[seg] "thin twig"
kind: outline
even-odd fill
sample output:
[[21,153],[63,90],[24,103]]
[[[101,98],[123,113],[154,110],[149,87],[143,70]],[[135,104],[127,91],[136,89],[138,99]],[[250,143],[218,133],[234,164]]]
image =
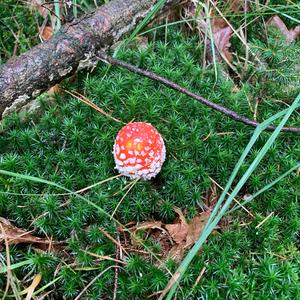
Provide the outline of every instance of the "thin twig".
[[133,182],[132,181],[130,187],[128,189],[117,205],[114,210],[112,214],[111,213],[111,218],[109,219],[112,219],[116,212],[118,208],[124,199],[130,191],[133,188],[140,178],[135,179]]
[[[117,300],[117,294],[118,284],[119,270],[118,263],[116,263],[115,272],[114,285],[113,300]],[[117,244],[116,249],[116,260],[119,260],[120,258],[120,249]],[[119,235],[119,231],[117,231],[117,237],[119,244],[121,244],[120,241]]]
[[206,267],[203,267],[199,275],[196,280],[194,286],[193,284],[193,289],[197,286],[203,275],[206,270]]
[[119,123],[123,123],[123,124],[125,123],[113,117],[109,114],[99,107],[94,103],[86,97],[75,91],[70,91],[63,89],[63,91],[69,94],[77,99],[82,102],[91,107],[100,113],[113,120]]
[[116,264],[117,266],[118,263],[127,265],[126,264],[125,262],[120,260],[116,258],[113,258],[107,255],[100,255],[93,253],[92,252],[81,249],[81,251],[82,251],[87,254],[94,257],[99,258],[101,260],[105,260],[114,261]]
[[[255,127],[259,126],[260,123],[249,119],[238,114],[234,111],[212,102],[201,96],[196,94],[169,80],[152,72],[141,69],[135,66],[120,60],[113,58],[102,51],[98,51],[97,56],[100,60],[126,69],[132,72],[146,77],[161,83],[170,88],[188,96],[209,107],[217,111],[222,113],[232,119],[250,126]],[[295,132],[300,133],[300,127],[283,127],[280,131],[289,132]],[[276,126],[270,125],[265,129],[273,132],[276,128]]]
[[93,283],[105,273],[105,272],[114,267],[119,267],[117,266],[114,265],[110,266],[100,273],[92,280],[87,284],[84,288],[77,296],[74,300],[79,300],[81,297]]
[[271,212],[269,215],[256,226],[255,229],[257,229],[263,225],[274,213],[275,212]]
[[[233,198],[234,201],[244,210],[253,218],[254,218],[254,215],[246,208],[242,205],[241,204],[236,198]],[[223,191],[224,191],[224,188],[219,184],[212,178],[209,175],[209,179]],[[230,193],[229,192],[225,193],[229,196],[230,196]]]
[[128,253],[121,244],[122,243],[120,243],[110,235],[110,234],[100,227],[97,228],[109,239],[118,247],[122,249],[126,254],[127,256],[128,254]]

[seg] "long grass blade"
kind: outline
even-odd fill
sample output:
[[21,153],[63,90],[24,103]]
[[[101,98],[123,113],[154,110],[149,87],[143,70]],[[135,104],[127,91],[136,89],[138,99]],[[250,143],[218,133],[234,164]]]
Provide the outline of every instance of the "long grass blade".
[[[228,198],[225,202],[220,211],[215,217],[214,219],[210,218],[209,223],[202,232],[199,238],[195,244],[181,263],[176,272],[174,276],[177,280],[175,281],[168,294],[166,299],[171,300],[176,290],[180,280],[186,271],[189,265],[206,240],[207,238],[223,216],[229,207],[234,198],[254,171],[269,149],[276,139],[280,132],[280,131],[287,121],[291,115],[297,107],[300,100],[300,93],[292,104],[287,110],[280,123],[271,135],[256,157],[242,177]],[[271,124],[273,117],[271,117],[258,127],[255,131],[253,136],[257,139],[256,135],[258,136],[263,130],[267,123]],[[226,195],[225,188],[221,197],[224,199]],[[249,143],[245,151],[245,153],[248,149]],[[250,143],[253,140],[252,136]],[[245,159],[246,156],[242,154]]]
[[[0,169],[0,174],[9,176],[22,179],[45,184],[56,187],[65,191],[72,195],[73,195],[81,199],[90,205],[94,207],[110,218],[111,216],[110,214],[100,207],[91,201],[79,194],[68,189],[63,186],[53,182],[47,180],[32,176],[8,171]],[[113,219],[117,224],[123,227],[123,226],[118,220],[114,219]]]
[[257,192],[239,204],[238,204],[232,209],[227,212],[227,214],[231,213],[237,210],[240,206],[244,206],[261,194],[272,187],[284,178],[294,171],[300,168],[300,162],[293,167],[291,168],[273,181],[265,186]]
[[[32,259],[29,259],[13,264],[10,265],[9,269],[12,270],[19,268],[25,265],[28,265],[33,263],[33,260]],[[6,266],[1,266],[0,269],[0,274],[6,273],[8,269],[8,266],[4,265]]]

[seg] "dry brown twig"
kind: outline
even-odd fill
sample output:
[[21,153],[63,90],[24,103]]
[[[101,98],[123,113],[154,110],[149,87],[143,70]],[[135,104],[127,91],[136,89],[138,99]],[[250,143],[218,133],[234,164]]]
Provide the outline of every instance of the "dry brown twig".
[[[240,115],[234,111],[212,102],[207,99],[188,90],[179,85],[174,82],[156,74],[147,70],[144,70],[125,62],[114,58],[101,51],[100,50],[97,54],[98,59],[106,63],[124,68],[132,72],[158,82],[170,88],[188,96],[196,100],[202,104],[215,110],[238,122],[257,128],[261,124]],[[284,132],[289,132],[300,133],[300,127],[284,127],[280,130]],[[269,131],[274,131],[276,128],[276,126],[270,125],[265,129]]]

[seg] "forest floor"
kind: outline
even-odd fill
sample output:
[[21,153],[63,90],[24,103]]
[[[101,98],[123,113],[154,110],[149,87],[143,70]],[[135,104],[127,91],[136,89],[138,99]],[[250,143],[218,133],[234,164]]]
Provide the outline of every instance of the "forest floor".
[[[170,88],[125,70],[101,62],[94,70],[83,72],[61,84],[56,93],[43,94],[39,99],[42,109],[39,113],[22,115],[15,113],[2,122],[0,142],[0,226],[1,231],[0,276],[1,297],[20,298],[28,296],[28,287],[39,300],[42,295],[49,299],[157,299],[165,289],[172,275],[197,238],[220,196],[254,132],[254,128],[235,121]],[[232,10],[225,2],[221,6],[222,16],[212,18],[212,37],[218,40],[218,34],[230,39],[231,45],[218,43],[221,55],[203,39],[203,23],[185,20],[170,22],[165,26],[152,25],[116,54],[118,58],[169,79],[191,91],[251,119],[261,122],[290,107],[299,92],[300,45],[294,30],[300,23],[300,5],[295,2],[272,1],[256,10],[254,1],[246,13]],[[184,274],[177,290],[177,299],[300,299],[300,206],[300,177],[298,168],[246,205],[224,215]],[[134,181],[118,176],[112,153],[115,137],[124,124],[133,121],[152,123],[161,134],[166,146],[166,160],[158,177],[148,181]],[[253,173],[239,191],[234,201],[242,202],[262,189],[299,163],[300,151],[299,133],[280,133]],[[6,32],[0,39],[1,64],[14,55],[22,53],[37,43],[37,25],[41,17],[20,2],[10,0],[0,4],[0,18],[7,21],[0,23],[0,31]],[[272,132],[262,132],[244,160],[233,184],[236,185],[263,147],[267,144]],[[62,90],[83,95],[115,119],[110,118]],[[289,118],[286,126],[300,126],[299,108]],[[224,36],[224,17],[236,32]],[[266,22],[273,16],[281,20],[280,26],[271,26]],[[14,16],[9,14],[15,7]],[[181,232],[188,227],[189,233]],[[189,237],[193,242],[186,244]],[[26,15],[26,23],[21,21]],[[236,207],[233,201],[230,208]],[[242,26],[244,31],[237,31]]]

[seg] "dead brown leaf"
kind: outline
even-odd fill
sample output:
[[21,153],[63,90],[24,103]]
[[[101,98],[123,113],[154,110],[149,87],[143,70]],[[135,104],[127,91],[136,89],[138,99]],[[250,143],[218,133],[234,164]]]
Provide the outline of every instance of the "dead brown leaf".
[[12,225],[10,221],[4,218],[0,217],[0,222],[5,232],[1,232],[0,237],[0,242],[3,242],[4,239],[7,238],[9,245],[13,244],[26,243],[34,243],[39,242],[43,239],[41,239],[32,235],[28,232],[22,229],[18,228],[13,225]]
[[0,223],[3,229],[3,230],[0,234],[0,243],[1,243],[6,239],[7,239],[8,245],[16,245],[22,243],[36,244],[43,245],[50,245],[48,246],[60,244],[62,243],[52,241],[44,238],[34,237],[31,233],[20,228],[16,227],[8,220],[4,218],[0,217]]
[[231,45],[230,43],[230,39],[232,35],[233,31],[223,18],[217,17],[213,19],[212,24],[213,41],[219,52],[223,58],[224,58],[230,62],[232,61],[232,54],[229,49]]
[[[209,28],[211,27],[212,33],[212,40],[220,55],[219,54],[218,60],[220,56],[224,59],[229,63],[232,61],[233,57],[230,51],[230,39],[232,36],[233,32],[231,28],[224,18],[215,15],[214,9],[210,14],[212,18],[209,20],[204,12],[200,13],[199,17],[197,19],[197,28],[201,33],[201,35],[205,35],[205,42],[208,50],[207,52],[208,60],[212,61],[212,50],[211,50]],[[186,18],[195,17],[197,11],[195,3],[193,1],[188,7],[186,11]],[[241,9],[241,4],[239,0],[232,0],[232,8],[230,5],[228,10],[233,11]]]
[[295,41],[295,40],[300,34],[300,25],[297,26],[293,29],[289,30],[279,16],[273,16],[268,20],[267,25],[270,26],[277,27],[275,28],[279,29],[283,36],[285,36],[287,43],[289,44]]
[[181,243],[185,241],[188,233],[188,228],[190,227],[186,224],[182,223],[179,223],[175,224],[167,224],[166,227],[167,230],[174,241],[174,242],[178,244]]
[[210,212],[202,212],[202,213],[194,217],[189,225],[188,233],[187,236],[186,241],[185,248],[188,248],[192,246],[198,239],[200,235],[204,228],[204,227],[210,216]]
[[166,227],[170,235],[176,244],[170,249],[168,256],[177,261],[177,262],[181,261],[185,250],[190,248],[198,239],[210,215],[210,212],[203,212],[199,214],[192,219],[190,223],[187,222],[181,210],[177,208],[175,208],[176,213],[179,215],[179,223],[171,224],[167,224]]
[[186,240],[187,235],[188,233],[189,225],[188,225],[184,216],[182,212],[179,208],[174,208],[175,212],[178,214],[179,218],[179,223],[171,224],[166,224],[166,228],[172,238],[177,244],[181,243]]
[[42,39],[45,41],[49,40],[51,38],[53,34],[53,27],[51,26],[46,26],[42,27],[39,27],[39,33]]
[[132,233],[131,238],[131,245],[135,247],[136,248],[140,248],[143,244],[143,239],[136,234],[137,232],[141,230],[146,231],[151,231],[151,237],[153,238],[157,236],[158,235],[160,241],[164,231],[166,230],[162,228],[162,224],[163,225],[161,221],[147,221],[143,222],[140,222],[133,226],[128,229]]
[[[139,252],[145,241],[150,239],[154,242],[160,245],[161,251],[160,256],[164,259],[168,257],[173,259],[178,262],[182,260],[185,252],[188,249],[196,242],[204,228],[205,225],[210,215],[210,212],[202,212],[197,215],[188,223],[181,209],[176,207],[174,209],[178,217],[175,220],[174,224],[165,224],[162,222],[153,220],[135,224],[134,221],[126,225],[131,225],[126,232],[121,226],[119,230],[123,235],[121,242],[124,248],[129,251]],[[136,234],[141,230],[146,231],[143,236]],[[151,256],[147,251],[144,256]]]
[[184,244],[180,243],[182,244],[177,244],[173,245],[173,246],[170,250],[167,256],[168,256],[168,258],[172,259],[177,262],[180,262],[182,259],[183,258],[185,249],[184,248]]

